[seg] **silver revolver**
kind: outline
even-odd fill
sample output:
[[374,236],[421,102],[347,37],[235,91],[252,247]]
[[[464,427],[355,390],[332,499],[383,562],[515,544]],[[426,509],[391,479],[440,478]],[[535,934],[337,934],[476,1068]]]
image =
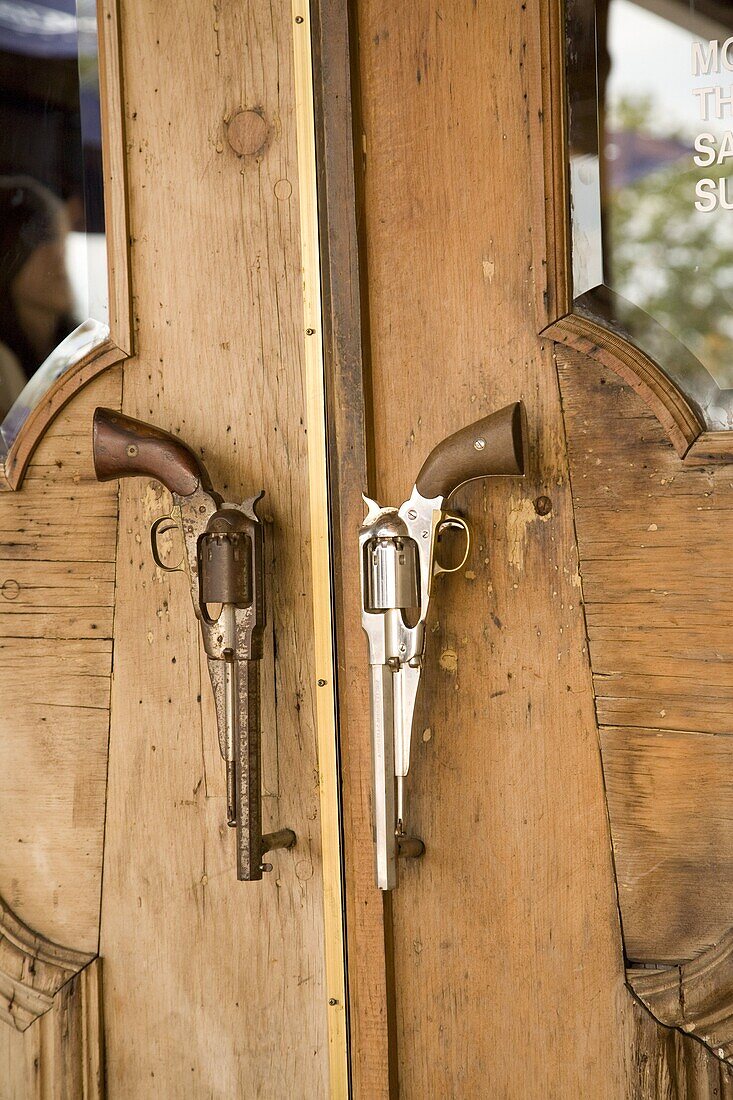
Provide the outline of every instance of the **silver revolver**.
[[[412,725],[425,648],[425,629],[433,577],[462,569],[470,550],[470,531],[464,519],[445,511],[445,504],[454,491],[469,480],[494,475],[522,475],[524,471],[524,412],[520,402],[506,407],[446,438],[429,454],[418,475],[410,497],[398,508],[382,507],[364,495],[368,512],[359,532],[362,602],[362,625],[368,639],[369,656],[374,792],[374,832],[377,886],[388,891],[397,885],[397,857],[417,857],[425,850],[422,841],[406,834],[404,783],[409,769]],[[437,561],[436,545],[446,530],[460,530],[465,540],[459,563],[444,566]]]

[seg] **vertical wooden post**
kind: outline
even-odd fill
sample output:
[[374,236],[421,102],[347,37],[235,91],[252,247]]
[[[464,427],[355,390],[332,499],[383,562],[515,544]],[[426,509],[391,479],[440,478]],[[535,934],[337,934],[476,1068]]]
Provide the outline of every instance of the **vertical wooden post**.
[[310,10],[306,0],[293,0],[295,95],[302,272],[305,387],[308,452],[312,594],[316,688],[316,717],[322,844],[326,988],[328,999],[328,1031],[331,1096],[338,1098],[348,1096],[348,1074],[341,848],[337,744],[334,641],[333,637],[330,526],[327,459],[325,385],[323,353],[320,260]]

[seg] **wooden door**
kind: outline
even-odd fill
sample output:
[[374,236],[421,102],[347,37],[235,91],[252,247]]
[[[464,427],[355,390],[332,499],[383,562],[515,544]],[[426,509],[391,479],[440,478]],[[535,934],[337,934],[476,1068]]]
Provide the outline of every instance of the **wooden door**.
[[[111,337],[41,404],[6,459],[0,509],[0,794],[0,1097],[481,1097],[709,1098],[730,1095],[730,904],[726,614],[728,445],[658,364],[577,311],[569,294],[563,7],[554,0],[392,4],[379,0],[323,0],[305,5],[100,3],[107,97],[105,177],[118,201],[110,210]],[[262,671],[264,825],[293,827],[299,840],[261,883],[237,883],[214,711],[185,577],[160,571],[149,554],[148,527],[172,502],[152,478],[100,485],[92,475],[91,420],[100,403],[164,427],[192,446],[230,500],[266,489],[268,627]],[[474,531],[466,570],[435,585],[408,787],[410,826],[426,843],[425,857],[402,866],[398,889],[384,895],[374,886],[368,681],[356,549],[363,490],[387,505],[403,501],[428,450],[449,433],[519,398],[528,412],[528,467],[523,481],[472,482],[452,502]],[[703,568],[687,568],[695,539]]]
[[[313,607],[324,574],[312,547],[327,545],[324,429],[317,423],[319,354],[304,314],[307,248],[300,229],[315,192],[306,104],[300,138],[303,169],[299,176],[296,128],[296,50],[309,57],[308,23],[297,22],[289,5],[134,3],[100,5],[101,32],[112,26],[102,77],[122,91],[105,103],[107,183],[127,198],[108,248],[112,268],[129,268],[131,339],[114,354],[127,360],[73,395],[42,437],[19,486],[0,498],[2,537],[2,768],[0,992],[0,1096],[5,1100],[39,1097],[272,1097],[345,1095],[346,1061],[338,847],[335,811],[333,715],[328,596]],[[267,623],[261,674],[264,827],[295,829],[297,845],[272,857],[273,871],[260,882],[238,882],[210,684],[185,574],[161,572],[150,555],[149,525],[172,509],[170,495],[151,477],[99,485],[92,468],[92,413],[101,404],[170,430],[201,456],[224,499],[237,501],[264,489]]]
[[[365,771],[368,696],[363,639],[356,637],[358,563],[344,566],[341,731],[344,758],[346,874],[355,1095],[650,1098],[729,1095],[733,1087],[728,1058],[730,881],[727,859],[727,737],[729,718],[720,709],[730,690],[719,548],[728,536],[709,495],[725,510],[729,470],[684,467],[682,454],[697,445],[698,463],[731,451],[722,433],[701,435],[703,423],[661,368],[613,334],[588,324],[565,298],[568,254],[564,4],[505,1],[398,6],[377,0],[357,0],[350,34],[357,60],[353,99],[360,263],[363,352],[360,377],[343,345],[336,357],[336,427],[342,543],[349,546],[361,517],[360,488],[384,505],[404,501],[426,454],[443,436],[518,398],[528,410],[527,477],[471,483],[453,499],[474,530],[467,570],[435,586],[409,779],[409,826],[427,845],[423,859],[403,862],[399,886],[379,906],[361,872],[371,841]],[[388,962],[380,973],[365,961],[383,936]],[[709,563],[704,577],[691,564],[690,553]]]

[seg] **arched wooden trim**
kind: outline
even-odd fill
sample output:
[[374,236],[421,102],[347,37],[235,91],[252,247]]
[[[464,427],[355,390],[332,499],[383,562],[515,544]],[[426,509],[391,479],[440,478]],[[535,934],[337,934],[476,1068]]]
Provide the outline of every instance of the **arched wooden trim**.
[[55,994],[76,974],[92,962],[94,956],[61,946],[36,933],[16,917],[5,901],[0,896],[0,1018],[22,1032],[36,1019],[52,1007]]
[[50,1009],[35,1021],[21,1034],[0,1022],[0,1095],[4,1098],[29,1097],[59,1100],[103,1100],[105,1092],[104,1038],[102,1002],[102,962],[97,956],[92,962],[69,980],[54,997]]
[[97,0],[97,14],[99,49],[99,68],[105,220],[108,274],[109,337],[61,375],[29,415],[0,466],[0,490],[14,490],[19,488],[30,457],[54,418],[76,392],[102,371],[128,357],[132,349],[123,121],[118,0]]
[[628,968],[627,981],[631,989],[661,1023],[677,1028],[698,1038],[721,1058],[733,1065],[733,928],[717,944],[689,962],[670,968],[655,970]]
[[[610,330],[587,318],[570,313],[544,328],[542,335],[591,357],[618,374],[639,394],[663,426],[680,457],[685,457],[692,445],[705,433],[698,414],[682,392],[669,378],[655,362],[634,345]],[[733,456],[733,439],[729,443],[729,451]],[[715,435],[728,435],[725,431]]]

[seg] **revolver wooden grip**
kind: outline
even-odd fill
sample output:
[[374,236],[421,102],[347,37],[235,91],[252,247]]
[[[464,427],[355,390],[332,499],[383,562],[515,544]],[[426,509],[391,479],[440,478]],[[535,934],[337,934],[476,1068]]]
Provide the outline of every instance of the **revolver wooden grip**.
[[470,480],[492,475],[520,475],[524,473],[524,414],[521,402],[516,402],[464,428],[442,441],[427,457],[417,477],[416,484],[419,494],[428,499],[439,497],[446,499],[461,485]]
[[101,481],[124,477],[149,476],[161,482],[171,493],[183,497],[189,496],[200,487],[209,492],[213,491],[205,466],[190,448],[173,435],[159,428],[126,416],[108,408],[99,407],[95,410],[93,424],[93,454],[96,477]]

